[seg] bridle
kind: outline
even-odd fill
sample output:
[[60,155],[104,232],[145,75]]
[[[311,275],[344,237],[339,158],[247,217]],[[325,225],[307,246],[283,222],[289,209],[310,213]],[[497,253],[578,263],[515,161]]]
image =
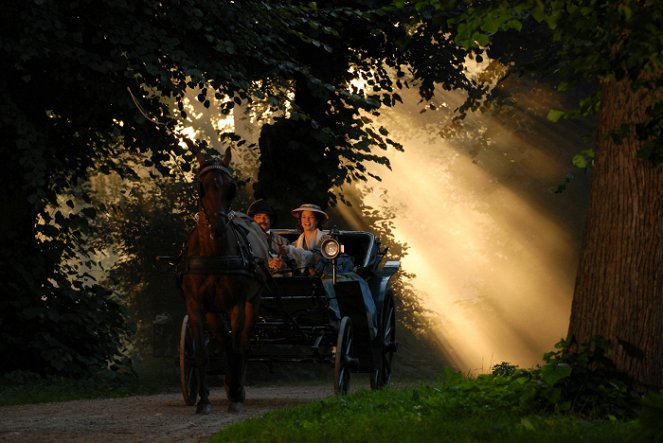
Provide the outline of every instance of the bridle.
[[232,177],[232,173],[229,168],[215,160],[203,165],[197,175],[199,198],[199,207],[205,216],[208,228],[213,239],[216,233],[216,228],[221,220],[224,226],[231,220],[234,214],[229,208],[234,196],[234,188],[230,190],[231,194],[225,203],[226,208],[220,208],[212,211],[205,207],[204,200],[206,190],[203,183],[203,178],[206,174],[216,172],[213,182],[214,186],[221,191],[227,182],[234,187],[234,181]]

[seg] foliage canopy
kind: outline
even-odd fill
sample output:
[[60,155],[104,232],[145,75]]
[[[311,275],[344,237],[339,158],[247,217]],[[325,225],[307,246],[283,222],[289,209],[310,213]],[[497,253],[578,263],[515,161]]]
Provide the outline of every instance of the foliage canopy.
[[[472,48],[480,53],[486,50],[488,54],[508,63],[517,61],[516,70],[525,70],[554,79],[560,92],[579,85],[591,92],[582,98],[575,109],[564,111],[552,110],[548,117],[552,120],[597,114],[600,108],[600,87],[611,80],[629,79],[634,90],[644,89],[657,98],[648,106],[645,119],[623,123],[612,135],[616,140],[622,141],[632,129],[643,143],[639,153],[640,157],[659,165],[663,163],[663,135],[661,122],[663,115],[661,100],[661,74],[663,67],[663,42],[658,31],[663,24],[663,9],[658,2],[651,0],[606,1],[596,0],[571,1],[563,0],[535,0],[461,1],[416,0],[412,2],[418,10],[448,18],[448,22],[457,30],[453,39],[465,48]],[[394,2],[400,6],[411,2]]]
[[86,179],[94,173],[117,172],[120,176],[139,178],[138,169],[147,167],[153,175],[170,173],[176,163],[183,171],[189,171],[193,153],[210,148],[204,141],[187,139],[182,133],[188,119],[186,103],[191,90],[199,91],[196,100],[208,108],[215,99],[223,102],[219,110],[227,115],[237,103],[261,104],[312,136],[310,145],[302,144],[284,158],[300,155],[319,166],[330,180],[320,184],[325,200],[333,198],[328,186],[367,178],[365,161],[387,163],[373,148],[401,147],[381,128],[373,128],[371,120],[381,106],[392,106],[400,100],[396,89],[408,85],[403,66],[409,64],[415,77],[428,78],[420,84],[422,96],[430,96],[434,85],[427,75],[443,76],[445,88],[461,87],[480,94],[482,87],[463,76],[465,50],[448,40],[446,23],[433,20],[423,22],[409,10],[399,10],[385,16],[375,1],[314,3],[253,1],[231,2],[182,0],[171,2],[151,0],[129,2],[112,0],[63,2],[53,0],[7,1],[0,22],[0,54],[9,68],[1,79],[0,130],[5,155],[0,176],[5,195],[0,217],[0,246],[2,354],[25,356],[3,361],[0,370],[29,369],[47,372],[80,374],[108,364],[128,333],[126,314],[116,296],[100,286],[86,270],[95,263],[94,225],[112,210],[92,200]]

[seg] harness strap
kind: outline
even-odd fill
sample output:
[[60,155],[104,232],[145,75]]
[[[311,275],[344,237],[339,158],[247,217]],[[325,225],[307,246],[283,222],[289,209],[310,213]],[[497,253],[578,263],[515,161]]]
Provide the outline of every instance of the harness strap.
[[280,293],[270,273],[265,260],[254,256],[251,244],[248,238],[249,230],[235,220],[236,213],[230,210],[226,215],[228,219],[228,224],[235,237],[240,255],[232,256],[186,256],[184,252],[186,248],[186,243],[176,264],[176,272],[180,281],[183,275],[188,274],[215,275],[241,275],[258,280],[265,288],[269,292],[280,298]]
[[181,275],[186,274],[201,274],[218,275],[237,274],[255,278],[255,272],[253,268],[247,267],[242,257],[238,256],[184,256],[177,266],[177,273]]
[[242,257],[243,263],[248,269],[252,269],[254,272],[253,276],[261,282],[267,291],[275,295],[280,299],[280,294],[264,259],[255,257],[253,253],[253,249],[251,243],[248,238],[249,230],[246,226],[242,225],[234,220],[235,213],[231,211],[232,213],[229,219],[229,223],[236,237],[239,251]]
[[232,176],[232,173],[228,167],[226,167],[216,161],[203,167],[197,174],[199,178],[201,177],[207,172],[211,170],[220,170],[224,172],[230,176]]
[[250,267],[255,266],[255,259],[248,236],[249,232],[247,228],[241,225],[234,220],[235,212],[231,211],[228,218],[230,227],[234,234],[237,242],[237,246],[241,257],[243,259],[245,267]]

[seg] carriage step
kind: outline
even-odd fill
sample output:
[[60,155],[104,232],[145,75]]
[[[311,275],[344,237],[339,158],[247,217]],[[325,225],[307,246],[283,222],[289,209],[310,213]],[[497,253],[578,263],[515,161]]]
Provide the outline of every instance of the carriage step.
[[391,342],[386,344],[385,343],[384,352],[396,352],[398,348],[398,342]]
[[360,363],[358,358],[351,357],[347,357],[345,360],[345,364],[349,367],[353,369],[355,369],[359,368],[360,364]]
[[316,353],[319,352],[321,341],[322,343],[323,336],[321,335],[316,338],[314,343],[311,347]]

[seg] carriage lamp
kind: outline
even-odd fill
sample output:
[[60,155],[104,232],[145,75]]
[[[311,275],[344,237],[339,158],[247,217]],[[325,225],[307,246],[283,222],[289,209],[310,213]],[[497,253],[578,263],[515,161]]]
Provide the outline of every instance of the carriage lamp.
[[324,258],[332,261],[332,284],[335,285],[336,283],[336,264],[335,260],[343,250],[343,246],[339,242],[334,236],[327,236],[322,239],[320,246],[321,253]]
[[321,253],[325,259],[332,260],[336,258],[342,251],[342,245],[335,238],[329,237],[322,240],[321,245]]

